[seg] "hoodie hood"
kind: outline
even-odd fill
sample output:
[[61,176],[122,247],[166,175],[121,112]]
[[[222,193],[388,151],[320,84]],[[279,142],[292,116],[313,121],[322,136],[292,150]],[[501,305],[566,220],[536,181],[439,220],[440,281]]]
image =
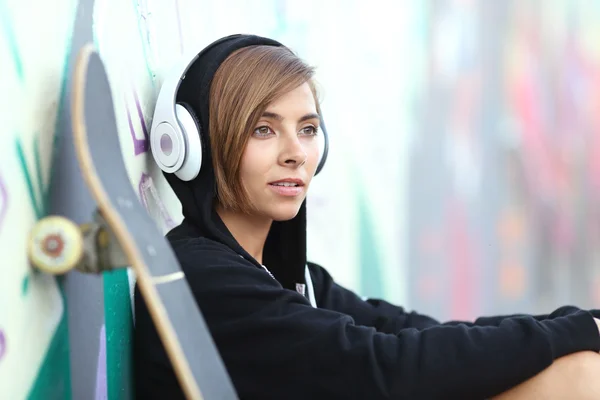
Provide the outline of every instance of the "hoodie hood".
[[[202,166],[198,176],[194,180],[186,182],[179,179],[173,174],[163,173],[181,203],[184,223],[192,225],[200,236],[224,244],[261,269],[260,264],[238,244],[215,210],[216,192],[216,181],[212,161],[209,131],[209,100],[210,86],[217,70],[227,57],[240,48],[255,45],[283,46],[278,41],[253,35],[233,35],[221,39],[208,46],[202,54],[188,70],[178,90],[176,101],[188,109],[195,118],[200,130],[202,149]],[[305,283],[306,247],[306,199],[296,216],[291,220],[273,223],[267,238],[263,254],[263,263],[280,283],[287,289],[303,291]]]

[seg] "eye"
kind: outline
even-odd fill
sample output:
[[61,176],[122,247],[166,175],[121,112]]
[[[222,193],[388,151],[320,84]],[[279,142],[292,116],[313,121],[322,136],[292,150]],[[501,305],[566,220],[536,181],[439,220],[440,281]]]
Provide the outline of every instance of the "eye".
[[262,126],[258,127],[254,130],[253,135],[257,137],[266,137],[274,133],[268,126]]
[[309,136],[316,136],[318,132],[318,128],[314,126],[310,125],[312,126],[308,126],[302,129],[301,129],[300,133]]

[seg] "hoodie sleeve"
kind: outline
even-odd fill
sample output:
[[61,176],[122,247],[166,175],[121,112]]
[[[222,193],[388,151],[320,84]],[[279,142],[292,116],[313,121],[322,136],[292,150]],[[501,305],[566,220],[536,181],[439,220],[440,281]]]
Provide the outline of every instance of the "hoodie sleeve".
[[[378,332],[373,328],[357,325],[355,320],[344,313],[312,307],[305,297],[293,291],[283,289],[269,274],[231,252],[219,251],[189,253],[182,262],[182,266],[240,398],[283,399],[342,398],[373,399],[481,399],[498,394],[532,377],[547,367],[558,357],[581,350],[600,350],[600,341],[596,326],[588,312],[582,311],[552,320],[540,321],[526,317],[511,318],[503,321],[497,326],[434,326],[421,330],[406,328],[395,334]],[[156,365],[154,377],[163,380],[167,362],[163,350],[145,354],[145,368]],[[136,330],[149,330],[148,318],[142,309],[136,309]],[[150,336],[141,334],[136,337],[138,348],[160,348],[160,343],[143,342]],[[172,393],[163,388],[155,392]]]
[[[441,322],[429,316],[412,311],[408,312],[403,308],[379,299],[368,299],[364,300],[353,292],[337,284],[326,270],[317,264],[308,262],[309,269],[315,290],[315,295],[318,306],[350,315],[354,319],[356,324],[373,327],[380,332],[395,334],[406,328],[424,329],[430,327],[440,325],[491,326],[497,326],[507,318],[528,317],[540,321],[573,314],[582,310],[573,306],[562,306],[550,314],[536,315],[518,314],[501,316],[479,317],[474,322],[462,321],[453,321]],[[596,310],[590,312],[594,314]]]

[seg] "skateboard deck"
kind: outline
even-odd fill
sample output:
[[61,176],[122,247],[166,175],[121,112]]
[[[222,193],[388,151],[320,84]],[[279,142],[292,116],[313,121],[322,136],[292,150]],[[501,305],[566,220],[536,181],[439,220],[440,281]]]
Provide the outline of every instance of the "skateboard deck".
[[87,45],[80,51],[75,67],[72,91],[72,120],[74,143],[82,175],[98,207],[97,211],[101,225],[107,227],[104,240],[116,245],[126,262],[134,271],[140,289],[185,395],[190,399],[238,399],[233,386],[183,272],[171,247],[139,200],[131,184],[122,155],[110,85],[102,60],[91,45]]

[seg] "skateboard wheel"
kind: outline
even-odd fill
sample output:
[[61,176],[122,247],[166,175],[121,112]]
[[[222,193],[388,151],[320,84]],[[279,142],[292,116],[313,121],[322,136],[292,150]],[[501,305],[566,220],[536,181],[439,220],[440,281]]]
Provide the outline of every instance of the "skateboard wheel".
[[83,239],[79,226],[68,219],[60,216],[48,216],[38,221],[31,230],[28,243],[28,257],[32,266],[44,272],[52,274],[63,274],[76,267],[82,258],[84,250],[83,247]]

